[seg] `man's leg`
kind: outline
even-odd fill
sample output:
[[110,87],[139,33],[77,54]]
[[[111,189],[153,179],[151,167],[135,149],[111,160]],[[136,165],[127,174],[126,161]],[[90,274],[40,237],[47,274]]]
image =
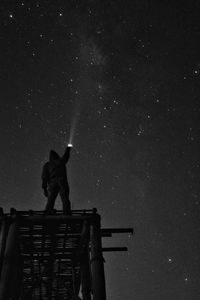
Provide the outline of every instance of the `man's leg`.
[[64,214],[70,214],[71,212],[71,204],[69,200],[69,187],[65,184],[60,184],[60,187],[59,192],[62,202],[63,206],[63,210]]
[[50,185],[48,191],[48,199],[45,209],[46,214],[52,213],[50,212],[53,210],[55,202],[55,200],[58,194],[58,187],[55,183],[54,185]]

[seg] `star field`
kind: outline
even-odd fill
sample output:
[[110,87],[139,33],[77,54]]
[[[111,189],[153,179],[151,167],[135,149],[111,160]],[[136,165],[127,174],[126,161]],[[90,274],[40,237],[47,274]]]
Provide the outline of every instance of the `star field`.
[[[41,170],[51,148],[62,154],[71,137],[74,146],[68,167],[71,200],[73,209],[97,208],[102,217],[102,226],[107,227],[134,227],[136,233],[135,237],[121,236],[111,239],[114,246],[129,245],[128,253],[105,254],[106,283],[108,300],[125,299],[198,299],[200,291],[200,246],[199,237],[200,195],[199,182],[200,174],[199,141],[200,93],[200,52],[199,39],[200,35],[199,8],[198,2],[181,3],[170,1],[159,1],[135,0],[129,1],[71,0],[15,1],[1,2],[0,45],[0,85],[1,89],[0,118],[1,145],[0,150],[0,175],[1,205],[6,212],[12,207],[21,210],[43,210],[46,202],[41,190]],[[58,199],[55,207],[60,208],[61,204]]]

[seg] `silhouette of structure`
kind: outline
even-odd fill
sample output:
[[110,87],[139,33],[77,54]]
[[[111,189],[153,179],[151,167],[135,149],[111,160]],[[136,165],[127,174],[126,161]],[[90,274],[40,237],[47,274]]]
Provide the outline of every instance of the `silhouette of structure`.
[[100,222],[100,217],[97,213],[96,209],[83,211],[79,210],[73,211],[70,216],[65,215],[60,211],[54,211],[54,215],[45,215],[40,211],[17,211],[12,208],[10,214],[4,214],[1,208],[0,216],[0,300],[75,300],[79,299],[88,300],[106,300],[103,251],[126,251],[127,247],[122,247],[102,248],[102,237],[111,237],[113,233],[133,233],[133,229],[129,228],[101,229]]

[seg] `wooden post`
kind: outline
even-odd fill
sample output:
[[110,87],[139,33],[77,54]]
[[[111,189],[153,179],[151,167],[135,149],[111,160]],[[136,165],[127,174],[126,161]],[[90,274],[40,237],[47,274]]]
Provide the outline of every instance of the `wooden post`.
[[106,300],[105,280],[104,267],[104,260],[102,254],[101,232],[100,221],[100,217],[98,214],[94,213],[91,222],[91,230],[90,234],[91,246],[91,268],[92,284],[93,300]]
[[89,254],[89,250],[90,230],[90,225],[87,219],[83,223],[83,224],[80,241],[79,249],[77,255],[77,261],[80,261],[80,281],[76,283],[76,288],[77,292],[79,292],[81,286],[81,290],[82,298],[84,300],[91,300],[91,276],[90,271]]
[[13,282],[15,272],[13,272],[14,268],[19,268],[19,263],[18,261],[19,257],[18,255],[19,253],[17,245],[17,227],[16,220],[13,220],[13,221],[10,225],[6,242],[6,245],[2,268],[0,286],[0,300],[8,300],[12,297],[15,290],[20,287],[15,286],[16,282]]
[[3,217],[2,221],[1,219],[1,223],[0,240],[0,277],[1,279],[1,274],[3,262],[5,249],[6,244],[6,240],[8,229],[8,225],[6,221],[6,217]]
[[89,256],[88,249],[86,249],[82,257],[81,268],[81,289],[83,300],[91,300],[91,281],[89,261]]
[[19,300],[21,295],[22,290],[23,272],[23,263],[18,250],[17,248],[16,259],[16,263],[13,269],[14,269],[13,272],[12,281],[14,281],[13,285],[12,286],[12,295],[11,299],[14,300]]

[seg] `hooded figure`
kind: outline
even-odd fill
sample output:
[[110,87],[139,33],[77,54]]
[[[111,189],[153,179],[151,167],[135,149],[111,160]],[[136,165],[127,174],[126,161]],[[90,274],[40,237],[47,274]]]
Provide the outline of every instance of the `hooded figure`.
[[42,173],[42,186],[44,193],[44,195],[49,198],[48,199],[45,210],[47,214],[51,212],[54,206],[56,198],[59,192],[62,201],[64,214],[69,214],[71,210],[71,207],[69,199],[69,187],[67,178],[66,165],[69,159],[71,147],[67,147],[63,156],[61,157],[53,150],[50,151],[49,157],[49,161],[44,165]]

